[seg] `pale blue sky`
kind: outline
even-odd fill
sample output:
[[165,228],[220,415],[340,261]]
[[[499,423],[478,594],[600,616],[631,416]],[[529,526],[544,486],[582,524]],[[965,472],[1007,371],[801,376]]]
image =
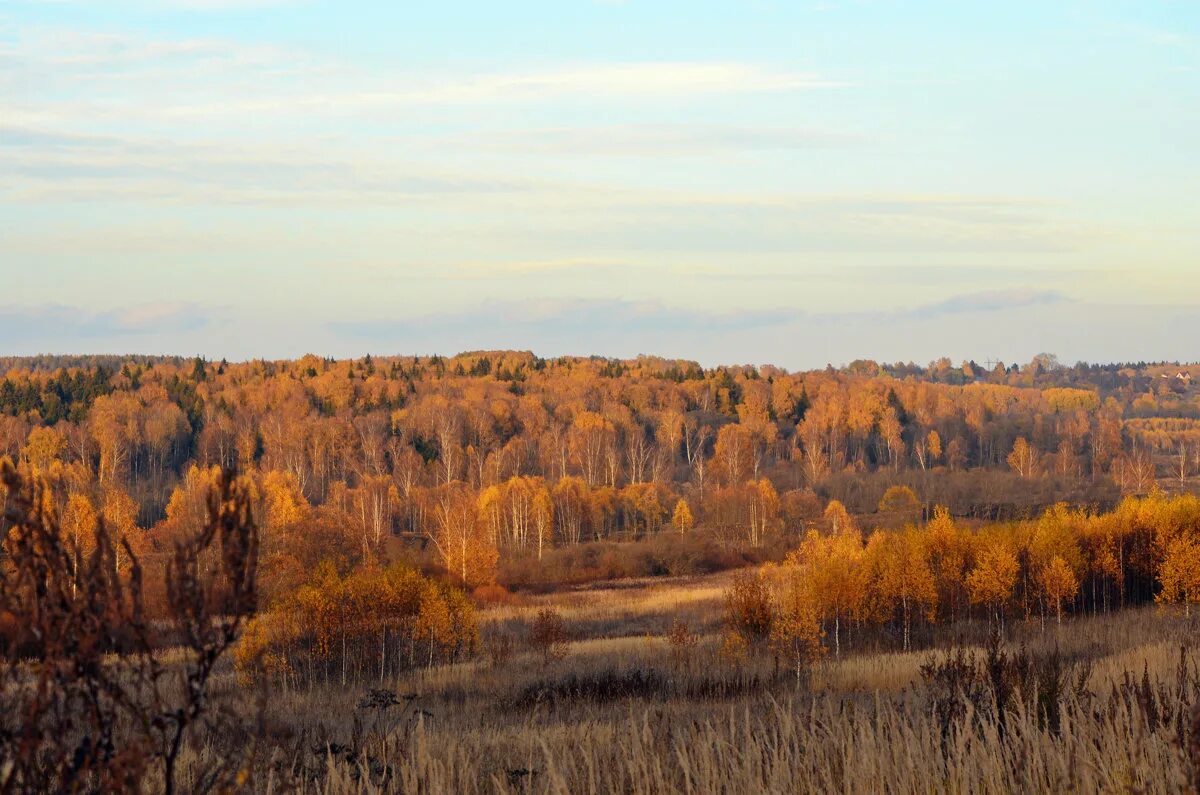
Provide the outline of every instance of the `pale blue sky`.
[[800,368],[861,357],[926,361],[941,355],[1024,361],[1044,349],[1070,360],[1200,359],[1200,4],[1189,2],[714,2],[558,0],[543,2],[337,3],[239,0],[5,1],[0,17],[0,352],[170,352],[234,358],[526,347],[541,353],[664,354],[715,362],[769,362]]

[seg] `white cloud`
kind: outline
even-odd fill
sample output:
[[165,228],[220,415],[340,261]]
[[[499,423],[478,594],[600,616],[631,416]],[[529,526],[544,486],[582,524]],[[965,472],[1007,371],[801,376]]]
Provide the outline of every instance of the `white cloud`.
[[102,122],[119,122],[126,127],[140,123],[243,122],[253,113],[256,127],[318,117],[394,114],[412,108],[466,107],[568,101],[634,103],[645,100],[688,101],[703,97],[804,91],[843,85],[822,76],[757,63],[670,61],[610,63],[556,63],[532,71],[517,68],[464,70],[445,63],[428,71],[363,66],[289,48],[206,38],[155,38],[132,34],[27,27],[0,41],[0,59],[7,63],[0,80],[14,87],[0,109],[10,124],[80,126]]
[[720,152],[728,153],[837,147],[864,143],[866,137],[818,129],[698,124],[656,124],[490,131],[467,134],[451,138],[450,142],[471,150],[558,155],[648,156],[652,157],[699,155]]
[[180,301],[142,303],[103,310],[60,304],[47,304],[35,306],[0,305],[0,343],[16,344],[19,349],[29,352],[47,350],[85,350],[89,340],[114,338],[125,339],[144,338],[148,335],[165,335],[184,334],[202,330],[210,321],[210,313],[191,303]]
[[[688,100],[711,95],[783,92],[837,87],[841,84],[810,75],[776,70],[757,65],[730,63],[664,63],[606,64],[577,67],[559,67],[537,72],[463,74],[433,79],[417,74],[397,75],[383,79],[347,80],[345,84],[306,91],[285,90],[240,98],[236,95],[215,102],[167,103],[154,112],[162,118],[223,118],[263,113],[284,115],[317,113],[329,115],[377,114],[424,106],[475,106],[502,103],[536,103],[562,99],[577,101],[612,101],[624,104],[647,99]],[[368,90],[345,90],[347,85],[378,84]]]

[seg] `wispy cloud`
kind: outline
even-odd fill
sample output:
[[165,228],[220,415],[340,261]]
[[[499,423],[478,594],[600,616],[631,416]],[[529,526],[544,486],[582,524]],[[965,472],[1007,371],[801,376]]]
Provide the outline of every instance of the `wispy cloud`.
[[663,124],[492,131],[454,137],[451,142],[474,150],[556,155],[661,156],[697,155],[715,152],[734,153],[826,148],[861,144],[870,139],[864,136],[814,129],[734,126],[695,124]]
[[209,314],[191,303],[170,301],[143,303],[102,311],[92,311],[77,307],[56,304],[37,306],[0,306],[0,343],[35,341],[46,349],[68,350],[62,344],[78,345],[73,350],[84,350],[88,340],[129,337],[134,338],[163,334],[175,334],[199,330],[209,323]]
[[920,316],[959,314],[972,314],[1001,311],[1032,306],[1060,303],[1068,299],[1061,291],[1027,288],[1007,290],[987,290],[955,296],[915,311]]
[[616,299],[532,299],[524,301],[490,301],[458,311],[434,313],[401,319],[384,318],[331,323],[333,331],[356,336],[390,338],[434,334],[455,336],[464,331],[489,340],[494,332],[542,335],[594,333],[725,332],[761,329],[802,320],[823,324],[851,322],[878,325],[904,320],[956,314],[986,314],[1066,301],[1066,297],[1059,292],[1024,289],[1003,291],[983,291],[958,295],[920,307],[883,311],[814,312],[785,307],[707,311],[667,305],[659,301],[639,301]]
[[248,113],[260,114],[258,125],[277,118],[318,113],[325,117],[388,114],[419,107],[470,107],[566,100],[626,104],[647,100],[681,101],[718,95],[747,95],[835,88],[845,84],[822,75],[751,62],[713,61],[562,62],[525,70],[516,65],[469,71],[451,68],[428,71],[380,70],[283,47],[205,38],[156,38],[119,33],[33,28],[0,42],[0,58],[8,64],[0,78],[17,86],[39,86],[37,93],[16,92],[0,105],[4,118],[20,123],[57,125],[118,118],[125,123],[178,119],[243,120]]
[[776,70],[762,65],[735,63],[648,62],[620,64],[599,64],[574,67],[550,67],[542,71],[481,73],[432,78],[424,75],[398,75],[381,82],[378,78],[349,79],[349,84],[377,83],[365,89],[346,91],[344,85],[301,91],[281,90],[238,93],[213,102],[170,101],[155,110],[156,115],[166,118],[228,118],[253,113],[285,115],[318,113],[340,116],[387,113],[420,106],[484,106],[503,103],[534,103],[567,98],[575,102],[608,101],[623,104],[652,99],[693,99],[710,95],[769,93],[834,88],[844,85],[815,75]]
[[494,301],[459,312],[436,313],[412,318],[333,322],[329,326],[335,332],[354,336],[392,338],[416,335],[440,334],[452,337],[465,333],[489,340],[494,333],[546,335],[563,334],[572,336],[591,333],[652,333],[661,332],[741,330],[776,325],[796,316],[795,311],[787,309],[759,310],[704,311],[668,306],[656,301],[635,301],[615,299],[534,299],[518,302]]

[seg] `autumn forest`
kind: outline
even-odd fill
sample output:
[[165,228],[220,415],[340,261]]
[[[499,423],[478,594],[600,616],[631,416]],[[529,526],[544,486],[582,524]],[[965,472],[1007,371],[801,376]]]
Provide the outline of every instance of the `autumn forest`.
[[[183,654],[189,717],[155,725],[149,715],[173,713],[159,687],[171,666],[122,672],[129,700],[98,695],[117,686],[46,668],[40,676],[78,698],[98,698],[96,729],[140,716],[148,721],[135,768],[168,788],[201,789],[235,780],[390,790],[526,787],[533,791],[679,788],[684,769],[658,769],[654,779],[587,779],[579,769],[546,773],[562,752],[528,750],[493,769],[444,760],[424,742],[452,731],[461,753],[490,758],[542,736],[542,719],[614,728],[613,705],[661,699],[685,713],[709,701],[745,703],[787,695],[817,709],[852,692],[889,692],[892,679],[918,688],[944,731],[961,731],[959,710],[974,709],[1002,730],[1013,709],[1036,735],[1104,698],[1134,721],[1129,681],[1087,687],[1090,667],[1134,651],[1097,642],[1136,615],[1170,627],[1157,642],[1188,632],[1200,591],[1200,394],[1184,365],[1064,365],[1048,354],[1021,365],[934,362],[925,366],[864,362],[809,372],[659,359],[546,358],[498,350],[452,356],[232,362],[158,356],[6,358],[0,389],[0,444],[7,501],[0,636],[9,659],[53,659],[68,632],[92,632],[91,655],[123,649]],[[19,755],[0,779],[18,790],[38,780],[121,785],[119,756],[86,744]],[[281,703],[306,716],[330,693],[363,694],[354,710],[374,714],[374,732],[335,742],[314,718],[280,717]],[[249,742],[245,707],[202,698],[212,685],[266,694],[255,719],[321,749],[316,759],[260,732]],[[1185,738],[1194,662],[1184,645],[1172,696],[1142,694]],[[55,709],[10,693],[31,718],[3,730],[13,740],[56,724]],[[1093,784],[1124,774],[1168,791],[1191,770],[1182,753],[1161,781],[1140,768],[1101,770]],[[240,756],[213,739],[216,718],[232,721],[254,758]],[[461,721],[494,701],[503,711],[469,737]],[[550,705],[550,715],[511,723],[525,698]],[[996,763],[995,781],[1014,786],[1021,771]],[[797,764],[788,757],[764,762],[775,777]],[[703,776],[723,776],[721,762],[705,757]],[[626,766],[654,750],[630,748]]]

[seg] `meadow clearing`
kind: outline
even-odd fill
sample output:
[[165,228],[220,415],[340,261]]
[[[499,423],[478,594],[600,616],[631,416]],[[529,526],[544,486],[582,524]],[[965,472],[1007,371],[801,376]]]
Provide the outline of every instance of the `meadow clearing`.
[[[1200,656],[1192,646],[1197,623],[1183,614],[1152,607],[1055,624],[1013,623],[1001,651],[1008,663],[987,659],[986,627],[964,626],[959,634],[973,645],[955,644],[955,628],[940,629],[941,650],[881,651],[885,638],[865,637],[837,658],[825,655],[800,682],[764,653],[731,660],[719,643],[727,574],[704,577],[622,582],[518,599],[480,612],[484,652],[474,660],[413,671],[370,689],[337,684],[273,690],[257,701],[227,673],[213,688],[218,698],[263,705],[247,784],[259,791],[529,793],[632,792],[1186,792],[1196,785],[1195,704],[1200,696]],[[547,655],[522,642],[547,606],[558,612],[570,640]],[[999,695],[987,682],[997,667],[1007,665],[1019,692]],[[188,758],[180,773],[186,787],[189,767],[202,771],[208,754],[224,753],[219,742]],[[675,622],[687,622],[690,639],[671,642]]]

